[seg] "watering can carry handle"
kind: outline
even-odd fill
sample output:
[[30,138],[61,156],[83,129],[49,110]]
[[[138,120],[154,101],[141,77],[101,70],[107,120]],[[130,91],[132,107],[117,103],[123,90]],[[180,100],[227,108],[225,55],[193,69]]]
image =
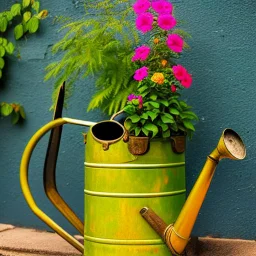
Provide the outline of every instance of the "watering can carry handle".
[[47,124],[37,131],[30,140],[27,145],[24,151],[21,162],[20,169],[20,182],[22,191],[27,202],[32,211],[43,221],[50,227],[79,251],[82,252],[84,251],[83,245],[80,243],[72,236],[63,229],[42,211],[37,205],[33,197],[29,186],[28,179],[28,171],[30,159],[33,151],[39,141],[47,132],[56,127],[61,126],[65,124],[73,124],[83,126],[91,126],[95,124],[94,122],[91,122],[74,119],[68,118],[59,118],[52,121]]

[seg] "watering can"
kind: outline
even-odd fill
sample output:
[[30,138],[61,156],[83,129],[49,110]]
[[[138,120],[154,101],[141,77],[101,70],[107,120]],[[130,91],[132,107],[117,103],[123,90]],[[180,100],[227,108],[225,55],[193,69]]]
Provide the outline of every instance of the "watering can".
[[[60,90],[53,120],[38,130],[28,143],[22,157],[20,171],[21,188],[28,204],[34,213],[50,227],[77,249],[86,256],[126,256],[130,255],[145,256],[156,255],[160,256],[177,255],[182,255],[189,241],[194,224],[211,182],[218,162],[224,158],[240,160],[246,156],[246,150],[242,140],[236,132],[231,129],[224,130],[217,146],[207,158],[206,162],[191,192],[186,201],[185,176],[184,140],[175,138],[163,141],[158,139],[152,140],[148,150],[144,155],[135,155],[130,152],[128,145],[129,135],[120,121],[113,120],[119,115],[114,115],[111,119],[97,123],[61,117],[64,95],[64,85]],[[58,192],[55,179],[55,172],[62,127],[65,123],[90,127],[85,139],[86,144],[85,169],[85,211],[84,224],[67,204]],[[84,237],[83,245],[56,223],[38,207],[32,195],[28,181],[29,162],[33,151],[39,140],[51,129],[44,170],[44,186],[46,194],[52,203]]]

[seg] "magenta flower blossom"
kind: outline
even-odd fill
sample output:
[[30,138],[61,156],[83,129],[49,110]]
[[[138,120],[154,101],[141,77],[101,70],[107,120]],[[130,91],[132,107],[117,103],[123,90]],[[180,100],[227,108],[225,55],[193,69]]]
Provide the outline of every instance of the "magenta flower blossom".
[[173,71],[173,73],[176,79],[180,81],[184,80],[187,74],[187,70],[181,65],[177,65],[172,67]]
[[135,50],[135,53],[133,57],[132,56],[132,60],[133,62],[138,60],[145,61],[147,58],[150,52],[150,47],[144,45],[139,47]]
[[148,68],[145,66],[144,66],[141,68],[136,70],[133,78],[138,81],[142,81],[144,78],[148,76]]
[[138,97],[134,94],[130,94],[127,99],[128,101],[132,101],[132,100],[137,98]]
[[136,20],[136,28],[144,33],[148,32],[148,31],[152,30],[153,26],[153,18],[154,20],[153,14],[146,12],[147,13],[143,13],[139,14]]
[[133,8],[134,12],[138,14],[141,13],[145,12],[150,8],[150,4],[149,0],[138,0],[134,3]]
[[187,73],[183,79],[182,78],[181,85],[184,86],[185,88],[189,88],[191,86],[192,82],[192,78],[191,74]]
[[157,21],[160,28],[164,30],[169,30],[176,26],[177,22],[175,18],[172,15],[168,14],[163,14],[159,15],[159,16]]
[[167,43],[166,41],[168,47],[173,51],[177,53],[178,53],[182,52],[184,44],[184,42],[183,38],[176,34],[170,34],[167,39]]
[[173,7],[171,3],[165,0],[158,0],[156,1],[152,1],[152,7],[157,13],[161,14],[172,13]]

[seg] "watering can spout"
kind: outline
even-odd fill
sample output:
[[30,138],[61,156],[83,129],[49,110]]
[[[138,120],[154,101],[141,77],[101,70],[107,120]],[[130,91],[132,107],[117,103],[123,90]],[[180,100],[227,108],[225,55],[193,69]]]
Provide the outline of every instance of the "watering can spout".
[[224,158],[228,158],[236,160],[242,160],[246,155],[246,150],[241,138],[237,133],[230,129],[225,129],[223,132],[221,137],[217,146],[207,158],[206,162],[199,176],[186,201],[175,223],[168,225],[152,210],[146,207],[143,208],[140,213],[158,234],[160,235],[174,255],[178,255],[182,254],[186,246],[189,241],[192,230],[199,212],[208,190],[217,165],[220,160]]

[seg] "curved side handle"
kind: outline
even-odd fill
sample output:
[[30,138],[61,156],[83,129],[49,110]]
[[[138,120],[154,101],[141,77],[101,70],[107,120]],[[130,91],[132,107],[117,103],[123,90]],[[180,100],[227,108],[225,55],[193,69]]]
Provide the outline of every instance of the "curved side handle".
[[50,122],[37,131],[30,140],[27,145],[25,149],[21,160],[20,171],[20,182],[22,191],[27,202],[32,211],[43,221],[57,233],[67,241],[78,250],[82,253],[84,250],[83,245],[77,241],[74,237],[69,234],[56,223],[38,207],[33,197],[29,186],[28,177],[28,171],[30,159],[33,151],[35,147],[41,138],[49,131],[54,128],[68,123],[77,125],[86,126],[91,126],[95,124],[94,122],[83,121],[69,118],[60,118]]

